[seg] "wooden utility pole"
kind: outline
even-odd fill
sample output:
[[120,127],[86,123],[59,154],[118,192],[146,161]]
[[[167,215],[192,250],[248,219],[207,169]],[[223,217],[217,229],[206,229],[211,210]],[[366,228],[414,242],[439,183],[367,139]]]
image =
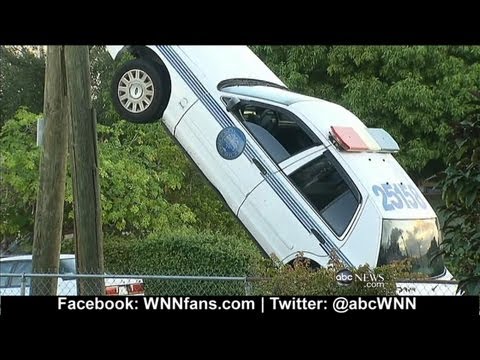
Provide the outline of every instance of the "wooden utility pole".
[[[45,79],[44,114],[46,123],[45,128],[42,154],[40,162],[40,181],[36,205],[33,246],[33,273],[58,273],[63,221],[68,131],[67,113],[65,109],[66,99],[65,68],[63,53],[63,46],[48,46]],[[32,278],[31,295],[57,295],[57,278]]]
[[[77,267],[78,272],[84,274],[104,274],[103,251],[103,238],[101,222],[101,212],[96,125],[96,119],[91,100],[91,91],[88,46],[65,46],[65,55],[67,90],[69,101],[71,137],[71,145],[70,152],[71,156],[73,188],[75,236]],[[105,292],[103,279],[84,278],[78,281],[79,295],[101,295]]]

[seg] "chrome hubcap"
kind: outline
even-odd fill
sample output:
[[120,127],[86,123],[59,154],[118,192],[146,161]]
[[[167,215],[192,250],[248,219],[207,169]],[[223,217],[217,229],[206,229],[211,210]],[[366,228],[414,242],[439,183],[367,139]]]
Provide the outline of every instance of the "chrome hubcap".
[[126,72],[121,78],[118,85],[118,97],[122,106],[131,113],[139,113],[145,111],[152,103],[154,95],[154,85],[149,75],[141,69],[133,69]]

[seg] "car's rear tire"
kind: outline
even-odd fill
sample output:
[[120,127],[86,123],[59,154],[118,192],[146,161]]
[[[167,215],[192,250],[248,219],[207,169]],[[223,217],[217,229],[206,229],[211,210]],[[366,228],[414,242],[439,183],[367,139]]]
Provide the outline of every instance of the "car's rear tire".
[[160,70],[158,64],[148,60],[139,58],[127,62],[118,69],[116,71],[113,77],[111,90],[113,104],[117,112],[126,120],[135,123],[150,123],[159,119],[163,114],[166,104],[166,99],[168,95],[166,88],[167,80],[164,75]]

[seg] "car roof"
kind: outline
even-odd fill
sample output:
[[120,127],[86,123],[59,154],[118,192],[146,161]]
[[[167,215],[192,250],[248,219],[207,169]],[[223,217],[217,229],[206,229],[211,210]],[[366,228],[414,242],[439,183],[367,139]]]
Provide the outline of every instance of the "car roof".
[[[17,255],[2,257],[0,257],[0,261],[15,261],[28,260],[32,260],[32,256],[30,253],[30,255],[26,254],[28,255]],[[74,259],[76,255],[72,254],[61,254],[60,257],[60,259]]]

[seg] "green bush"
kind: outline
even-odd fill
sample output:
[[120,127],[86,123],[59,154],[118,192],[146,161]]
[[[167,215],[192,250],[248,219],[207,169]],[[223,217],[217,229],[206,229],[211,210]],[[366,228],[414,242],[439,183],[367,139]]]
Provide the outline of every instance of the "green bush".
[[480,295],[480,180],[480,93],[476,92],[472,101],[473,110],[456,126],[453,139],[455,147],[448,157],[448,167],[445,172],[445,178],[443,182],[443,198],[445,202],[442,212],[444,219],[444,236],[443,249],[447,257],[449,266],[455,276],[460,282],[460,288],[470,295]]
[[13,117],[5,123],[0,132],[0,235],[4,237],[8,236],[17,237],[33,232],[34,212],[38,182],[38,164],[40,152],[35,143],[36,123],[39,115],[28,112],[25,108],[20,108]]
[[367,265],[353,270],[353,274],[367,278],[381,275],[383,279],[376,279],[384,285],[377,287],[369,287],[363,282],[357,280],[346,286],[338,285],[335,275],[344,267],[339,264],[333,264],[326,268],[312,269],[307,262],[300,258],[291,265],[282,265],[277,262],[262,258],[251,240],[211,233],[184,232],[158,233],[141,240],[118,237],[108,237],[105,241],[105,264],[107,272],[116,274],[163,275],[176,276],[180,275],[209,276],[251,276],[252,280],[246,284],[241,281],[166,279],[145,279],[146,295],[165,295],[304,295],[395,295],[396,289],[395,280],[402,278],[412,278],[412,274],[408,273],[408,264],[397,264],[370,269]]
[[[396,280],[406,278],[412,279],[412,275],[408,270],[410,265],[403,263],[379,267],[372,269],[367,265],[361,266],[352,270],[354,280],[349,284],[338,284],[336,277],[337,273],[345,268],[340,264],[332,264],[327,267],[323,267],[312,269],[307,261],[298,258],[292,265],[285,265],[267,264],[261,278],[255,282],[253,289],[253,294],[268,296],[273,295],[282,296],[304,295],[302,296],[325,295],[396,295]],[[363,279],[368,279],[370,284],[380,284],[375,286],[366,286],[367,282],[358,280],[357,275]]]
[[[251,274],[254,270],[255,265],[261,261],[261,256],[251,240],[211,233],[197,233],[185,231],[181,232],[161,233],[152,234],[142,241],[129,238],[114,237],[106,238],[104,247],[106,271],[110,273],[123,274],[182,275],[211,276],[243,276]],[[146,294],[167,295],[240,295],[245,294],[245,285],[239,281],[230,282],[187,280],[159,280],[145,279]]]

